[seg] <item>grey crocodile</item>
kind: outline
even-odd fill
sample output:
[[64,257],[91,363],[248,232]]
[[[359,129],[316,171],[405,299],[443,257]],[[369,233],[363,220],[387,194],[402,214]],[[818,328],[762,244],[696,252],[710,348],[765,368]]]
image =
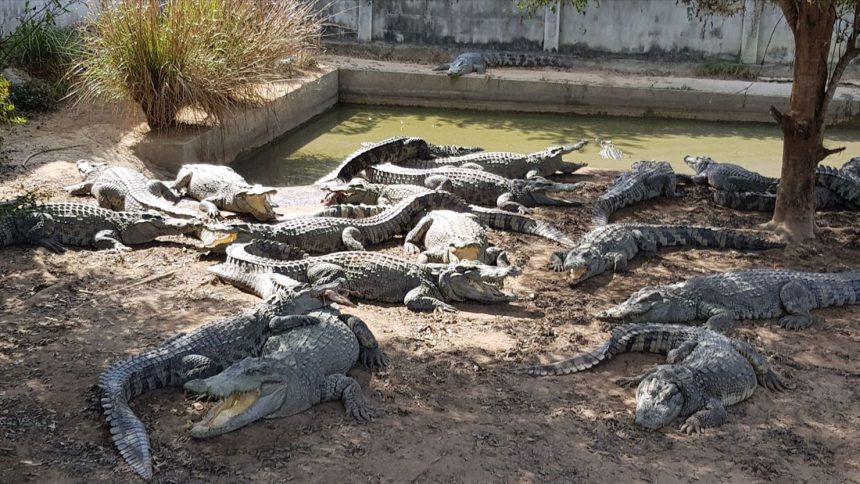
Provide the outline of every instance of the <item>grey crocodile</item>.
[[855,177],[860,178],[860,157],[855,157],[844,163],[842,167],[841,166],[841,171]]
[[178,207],[174,205],[181,198],[171,191],[163,182],[155,180],[149,180],[140,173],[131,169],[123,167],[112,167],[102,163],[95,163],[85,160],[80,160],[75,164],[85,180],[81,183],[65,187],[66,191],[73,195],[93,195],[101,207],[119,211],[139,212],[153,210],[175,217],[184,218],[194,218],[198,216],[196,212]]
[[762,250],[785,247],[783,243],[771,242],[754,233],[740,230],[700,226],[677,225],[619,224],[611,224],[595,228],[583,236],[578,245],[568,251],[557,252],[551,256],[550,267],[556,271],[568,271],[568,281],[571,287],[606,271],[622,272],[626,271],[628,262],[641,251],[656,251],[657,247],[686,246],[729,248],[743,250]]
[[[233,223],[210,227],[211,231],[219,234],[230,233],[237,234],[240,241],[260,238],[281,241],[294,245],[310,253],[322,254],[342,250],[364,250],[365,245],[379,244],[407,231],[413,219],[425,210],[439,208],[453,208],[468,211],[468,205],[457,197],[446,192],[437,191],[416,195],[404,200],[377,215],[364,218],[352,219],[333,217],[299,217],[285,220],[276,224],[263,224]],[[223,243],[219,240],[215,243],[205,244],[210,248],[217,248]]]
[[399,163],[400,166],[423,169],[446,167],[447,166],[483,170],[503,177],[516,179],[521,178],[531,179],[535,177],[552,175],[558,172],[569,174],[588,165],[584,163],[575,163],[562,160],[562,156],[583,147],[588,141],[581,141],[575,144],[560,146],[553,146],[540,151],[528,154],[523,154],[508,152],[483,152],[453,157],[436,158],[427,160],[415,159]]
[[630,170],[622,173],[616,178],[613,184],[593,205],[592,220],[595,225],[606,225],[612,213],[624,207],[663,195],[669,198],[675,197],[675,192],[677,181],[674,171],[668,162],[660,161],[638,161],[633,164]]
[[816,184],[830,190],[850,204],[856,205],[860,205],[860,177],[853,176],[851,166],[848,171],[841,170],[828,166],[820,166],[816,168]]
[[7,212],[0,219],[0,247],[26,243],[45,247],[55,252],[64,252],[66,245],[87,247],[91,246],[97,249],[131,250],[128,246],[148,243],[160,236],[188,234],[200,230],[203,225],[198,219],[176,219],[153,213],[139,212],[118,212],[91,205],[76,203],[49,203]]
[[360,178],[356,178],[345,184],[327,186],[326,189],[329,193],[324,199],[323,203],[330,206],[344,204],[392,205],[414,195],[435,191],[423,186],[399,184],[390,184],[372,183]]
[[386,139],[376,143],[363,145],[360,149],[351,154],[336,168],[332,172],[318,180],[315,184],[322,185],[334,183],[344,183],[349,181],[356,175],[369,166],[387,163],[398,163],[411,159],[429,159],[433,157],[430,150],[430,146],[424,139],[413,137],[399,136]]
[[170,186],[172,190],[184,193],[200,202],[199,208],[211,218],[221,218],[220,209],[240,213],[248,213],[258,220],[263,221],[270,221],[276,218],[271,202],[270,196],[276,193],[278,189],[249,184],[244,178],[229,167],[205,164],[189,164],[183,166]]
[[622,322],[658,322],[677,323],[705,319],[710,328],[723,330],[731,326],[736,319],[763,319],[780,317],[779,324],[788,329],[806,328],[818,319],[810,315],[810,310],[856,303],[860,300],[860,272],[815,273],[765,269],[722,273],[714,275],[695,277],[679,283],[645,288],[631,295],[628,300],[601,313],[598,318]]
[[380,253],[353,251],[306,258],[301,260],[283,261],[276,258],[280,243],[274,241],[256,240],[250,243],[236,243],[227,247],[228,262],[208,268],[226,282],[233,283],[235,276],[232,269],[238,262],[248,267],[250,272],[270,271],[294,281],[320,283],[339,277],[345,278],[350,295],[368,300],[404,304],[412,311],[457,311],[444,301],[471,301],[486,303],[508,302],[516,299],[514,295],[503,292],[500,288],[507,277],[519,275],[521,270],[514,266],[500,268],[463,260],[456,265],[433,264],[417,264],[402,258]]
[[766,177],[735,164],[725,163],[719,163],[708,157],[704,156],[695,157],[687,155],[683,160],[697,173],[691,178],[694,183],[702,185],[708,185],[718,190],[746,192],[774,192],[779,182],[777,178]]
[[[461,156],[473,153],[484,151],[482,147],[472,146],[446,145],[437,145],[428,143],[428,150],[431,157],[450,157]],[[364,142],[360,144],[361,148],[365,148],[373,146],[376,143]]]
[[460,260],[474,260],[493,265],[510,265],[503,250],[490,244],[487,237],[487,228],[536,235],[569,246],[573,245],[573,241],[550,223],[496,209],[487,209],[473,206],[470,213],[456,212],[448,210],[436,210],[421,218],[415,226],[405,237],[404,250],[407,254],[419,254],[418,263],[454,263]]
[[313,217],[327,217],[348,218],[352,219],[372,217],[381,214],[390,208],[390,205],[346,204],[340,204],[336,205],[331,205],[312,214]]
[[[772,213],[775,209],[777,195],[773,193],[747,192],[727,191],[718,190],[713,192],[713,201],[718,205],[741,210],[767,212]],[[846,201],[829,189],[821,186],[815,186],[815,205],[817,209],[837,209],[858,210],[857,206]]]
[[677,325],[657,324],[633,324],[615,328],[609,339],[595,349],[556,363],[519,369],[514,371],[537,376],[568,374],[585,370],[624,352],[647,352],[667,355],[666,364],[656,366],[637,376],[619,379],[617,383],[623,386],[637,386],[635,423],[651,430],[656,430],[668,425],[678,418],[685,419],[680,431],[690,434],[723,424],[729,419],[725,407],[736,404],[751,397],[758,385],[773,391],[782,392],[788,388],[770,368],[765,358],[746,342],[731,339],[708,329]]
[[573,66],[569,60],[557,56],[539,55],[520,53],[494,52],[479,53],[469,52],[460,54],[450,63],[442,64],[432,70],[437,71],[446,71],[449,77],[455,78],[472,73],[485,74],[488,67],[568,67]]
[[187,391],[221,399],[201,421],[194,423],[190,433],[193,438],[208,438],[236,430],[263,418],[286,417],[300,413],[321,402],[333,400],[343,400],[347,415],[360,420],[369,420],[370,410],[362,395],[359,383],[345,374],[359,361],[360,341],[338,314],[327,311],[312,311],[306,316],[293,318],[307,323],[268,338],[259,356],[250,356],[233,364],[220,373],[204,379],[194,379],[183,384]]
[[547,192],[574,192],[582,189],[582,183],[555,183],[539,177],[528,180],[506,178],[479,170],[446,167],[433,169],[413,169],[390,165],[368,167],[366,171],[367,179],[372,183],[395,184],[408,184],[448,191],[470,203],[481,205],[496,206],[505,210],[527,213],[527,208],[541,205],[570,206],[581,205],[578,201],[554,199],[546,195]]
[[[100,375],[99,384],[102,391],[101,404],[109,424],[113,442],[127,463],[145,480],[152,477],[151,455],[148,436],[142,423],[134,414],[129,405],[130,400],[148,391],[168,386],[180,386],[191,380],[215,375],[234,363],[248,356],[258,356],[268,337],[289,327],[296,320],[292,316],[324,307],[326,299],[347,303],[339,294],[341,280],[311,288],[305,286],[294,286],[283,291],[278,296],[236,315],[212,322],[187,333],[180,333],[165,340],[159,347],[130,357],[112,365]],[[373,362],[385,361],[377,348],[370,347],[364,361]],[[366,339],[369,332],[365,327],[355,331]]]

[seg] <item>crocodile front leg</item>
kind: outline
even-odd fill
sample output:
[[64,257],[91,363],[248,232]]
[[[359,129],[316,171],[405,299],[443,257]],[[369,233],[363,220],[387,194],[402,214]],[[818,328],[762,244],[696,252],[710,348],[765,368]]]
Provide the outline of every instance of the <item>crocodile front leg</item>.
[[500,248],[495,246],[491,246],[486,248],[481,257],[481,262],[490,265],[494,265],[500,267],[508,267],[511,265],[506,252]]
[[614,383],[619,386],[627,388],[631,388],[637,386],[646,378],[657,371],[662,367],[656,366],[645,371],[637,375],[630,377],[624,377],[616,379]]
[[125,195],[121,189],[115,185],[98,183],[93,185],[92,194],[96,199],[100,207],[119,211],[123,211],[125,208]]
[[83,196],[90,195],[94,183],[85,181],[84,182],[64,187],[64,190],[71,195],[79,196]]
[[669,351],[667,355],[666,362],[668,364],[678,364],[688,357],[698,345],[698,341],[694,340],[690,340],[683,343],[679,346]]
[[627,272],[628,266],[628,260],[625,254],[618,252],[608,253],[605,255],[609,262],[613,267],[613,271],[618,273],[622,273]]
[[701,303],[700,310],[708,318],[704,326],[710,329],[720,332],[724,332],[732,327],[735,320],[735,316],[733,312],[727,308],[705,303]]
[[433,190],[442,191],[452,192],[452,194],[454,190],[454,186],[452,180],[448,176],[442,175],[430,175],[425,178],[424,183],[425,186]]
[[780,300],[788,315],[781,318],[778,322],[783,328],[796,330],[806,328],[821,319],[810,315],[809,311],[815,307],[815,297],[802,285],[795,281],[785,284],[780,290]]
[[336,400],[343,400],[346,411],[346,414],[358,420],[362,420],[366,421],[370,419],[371,410],[363,396],[360,385],[356,380],[345,375],[338,374],[334,374],[325,377],[324,386],[321,396],[321,402]]
[[174,191],[182,193],[186,191],[190,185],[191,180],[193,175],[193,171],[186,169],[181,169],[177,175],[177,179],[170,183],[169,188]]
[[525,215],[531,212],[526,206],[513,200],[514,194],[510,192],[507,192],[500,195],[497,199],[497,207],[507,211],[514,212]]
[[341,314],[339,317],[352,331],[358,340],[360,348],[359,360],[363,365],[372,370],[378,368],[386,367],[388,364],[387,358],[380,348],[377,340],[372,332],[365,322],[359,318],[354,316]]
[[404,298],[404,302],[408,309],[415,311],[429,311],[458,312],[456,308],[444,302],[440,299],[437,291],[431,289],[425,285],[421,285],[409,291]]
[[200,210],[206,213],[208,218],[215,220],[218,220],[222,218],[220,210],[218,207],[221,201],[220,199],[214,197],[210,198],[207,198],[199,202],[198,207]]
[[423,246],[423,240],[426,233],[432,225],[434,221],[432,217],[428,216],[423,216],[413,229],[408,232],[405,238],[403,248],[405,253],[411,255],[418,254],[420,251],[420,247]]
[[548,266],[551,270],[556,272],[560,272],[564,270],[564,261],[567,255],[570,251],[561,250],[553,253],[550,257],[549,261]]
[[342,241],[347,250],[358,251],[364,251],[365,249],[361,242],[362,236],[361,232],[358,228],[354,227],[348,227],[343,230],[342,235]]
[[181,197],[168,187],[163,181],[155,180],[151,180],[147,182],[147,190],[155,196],[164,198],[173,203],[178,203],[181,199]]
[[724,424],[728,420],[728,416],[724,406],[719,399],[713,398],[707,403],[705,408],[695,413],[687,419],[680,429],[683,432],[688,434],[699,433],[704,429],[710,427],[716,427]]
[[121,242],[119,233],[114,230],[103,230],[96,233],[93,238],[92,244],[95,248],[100,250],[107,249],[115,249],[121,251],[129,251],[132,249]]

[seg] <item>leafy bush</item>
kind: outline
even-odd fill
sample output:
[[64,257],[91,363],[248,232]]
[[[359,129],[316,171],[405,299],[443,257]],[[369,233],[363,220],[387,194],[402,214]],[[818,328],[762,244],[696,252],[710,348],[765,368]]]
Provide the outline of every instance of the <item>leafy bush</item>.
[[53,23],[53,19],[49,15],[50,20],[45,22],[29,22],[21,24],[12,36],[21,36],[21,41],[14,44],[8,53],[8,62],[24,69],[31,74],[54,80],[60,80],[72,65],[80,51],[79,46],[79,36],[75,29],[67,27],[58,27]]
[[152,130],[163,130],[177,125],[176,115],[184,106],[200,109],[214,120],[223,121],[230,110],[239,105],[261,102],[259,84],[283,77],[284,61],[299,67],[309,64],[318,51],[322,20],[314,13],[312,1],[296,0],[102,0],[97,17],[83,36],[84,54],[76,69],[79,79],[74,87],[82,100],[135,101],[142,109]]
[[40,79],[32,79],[20,84],[11,85],[9,98],[16,108],[16,109],[27,112],[46,112],[55,110],[57,106],[58,100],[57,90],[50,84]]
[[6,125],[21,124],[26,120],[16,114],[16,107],[10,100],[10,84],[8,80],[1,76],[0,77],[0,125]]

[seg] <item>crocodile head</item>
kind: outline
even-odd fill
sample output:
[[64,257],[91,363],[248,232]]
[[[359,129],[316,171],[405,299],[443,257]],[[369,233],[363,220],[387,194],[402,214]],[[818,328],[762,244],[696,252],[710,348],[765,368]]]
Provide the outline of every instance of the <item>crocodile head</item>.
[[448,77],[456,78],[476,71],[476,64],[484,62],[480,54],[472,53],[458,55],[449,65],[447,73]]
[[468,260],[479,261],[486,245],[486,242],[478,239],[463,239],[459,238],[448,243],[448,245],[437,249],[427,250],[420,255],[417,262],[421,264],[432,263],[455,263]]
[[699,174],[706,170],[710,164],[715,163],[714,160],[709,157],[705,156],[696,156],[696,157],[687,154],[684,158],[685,163],[691,168],[698,174]]
[[76,166],[79,172],[82,176],[85,179],[91,175],[105,168],[108,164],[101,162],[95,162],[84,159],[76,160]]
[[278,191],[274,188],[263,187],[259,185],[243,189],[233,195],[233,203],[238,211],[251,214],[256,219],[260,221],[269,221],[274,220],[276,216],[271,203],[270,196]]
[[628,323],[655,322],[669,323],[690,321],[696,319],[696,301],[677,294],[677,289],[682,283],[673,285],[645,288],[633,294],[627,301],[606,310],[598,314],[599,319]]
[[278,359],[262,357],[248,357],[232,365],[220,373],[209,378],[192,380],[185,384],[185,389],[191,392],[215,398],[220,400],[206,415],[203,419],[193,425],[190,434],[195,438],[203,438],[212,437],[236,430],[262,418],[276,413],[280,416],[295,414],[307,408],[307,397],[299,390],[301,380],[292,367],[284,361]]
[[380,195],[370,188],[370,183],[365,180],[359,179],[354,179],[345,184],[328,186],[322,188],[331,192],[325,196],[322,203],[328,206],[340,204],[376,204]]
[[472,261],[462,261],[452,265],[441,265],[437,268],[438,276],[438,286],[442,293],[450,300],[459,301],[471,300],[486,303],[510,302],[516,299],[515,295],[503,291],[505,277],[518,276],[521,272],[520,268],[513,266],[501,267],[491,266]]
[[669,424],[679,416],[684,406],[685,400],[684,395],[672,374],[672,368],[658,370],[641,381],[637,389],[635,419],[636,424],[651,430],[657,430]]
[[563,264],[564,269],[569,273],[567,279],[570,286],[578,284],[585,280],[605,272],[607,265],[606,259],[596,252],[589,250],[571,250],[565,257]]
[[545,194],[548,192],[571,192],[578,191],[585,185],[582,183],[557,183],[544,179],[540,179],[522,180],[523,179],[512,180],[512,191],[515,201],[526,206],[540,206],[544,205],[557,206],[579,206],[580,202],[570,200],[556,199]]
[[202,229],[205,225],[198,219],[181,219],[168,217],[155,213],[141,213],[137,219],[121,229],[120,234],[123,242],[130,245],[139,244],[150,242],[157,237],[167,235],[177,235],[190,233]]

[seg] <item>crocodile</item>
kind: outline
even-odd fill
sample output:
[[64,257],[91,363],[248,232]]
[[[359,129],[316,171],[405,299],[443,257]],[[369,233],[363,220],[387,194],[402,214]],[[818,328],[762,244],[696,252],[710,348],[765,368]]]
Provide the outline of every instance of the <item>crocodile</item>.
[[[204,325],[187,333],[179,333],[167,339],[158,347],[130,357],[110,366],[99,376],[99,386],[102,392],[101,401],[114,443],[125,461],[145,480],[152,477],[149,440],[142,422],[135,416],[129,405],[130,400],[148,391],[167,386],[180,386],[189,381],[214,375],[247,356],[258,356],[268,337],[289,326],[293,315],[302,314],[323,307],[328,299],[349,304],[339,293],[341,281],[312,287],[294,286],[286,288],[276,296],[250,309]],[[367,361],[379,361],[378,348],[368,348]],[[355,331],[363,334],[370,331],[365,328]]]
[[612,213],[624,207],[662,195],[670,198],[674,197],[677,181],[674,171],[669,163],[664,161],[639,161],[634,163],[629,171],[624,172],[617,176],[613,184],[593,205],[592,222],[596,225],[606,225]]
[[78,160],[76,164],[78,169],[84,178],[83,182],[65,187],[68,193],[74,195],[93,195],[101,207],[119,211],[139,212],[154,210],[177,218],[196,218],[198,213],[173,205],[181,199],[167,187],[165,183],[155,180],[149,180],[140,173],[131,169],[123,167],[111,167],[104,163],[96,163],[85,160]]
[[[487,228],[523,233],[543,237],[571,247],[575,242],[550,223],[496,209],[489,209],[473,206],[471,213],[455,212],[448,210],[436,210],[421,218],[415,226],[405,237],[404,250],[407,254],[420,254],[417,262],[422,263],[454,263],[460,260],[474,260],[493,265],[509,265],[506,254],[500,248],[490,245],[487,239]],[[420,247],[426,248],[422,253]]]
[[[472,146],[446,145],[437,145],[428,143],[428,150],[431,157],[446,157],[461,156],[473,153],[484,151],[482,147]],[[360,144],[361,148],[366,148],[371,146],[375,143],[364,142]]]
[[341,252],[299,260],[283,261],[276,258],[280,243],[266,240],[256,240],[250,243],[234,243],[227,247],[228,262],[208,268],[226,282],[232,283],[236,276],[228,272],[240,262],[251,271],[263,272],[267,270],[295,281],[321,283],[336,277],[345,277],[350,295],[368,300],[404,304],[412,311],[442,311],[455,312],[456,308],[443,301],[464,301],[469,300],[485,303],[509,302],[515,300],[515,296],[501,291],[505,277],[520,275],[521,271],[515,266],[495,267],[468,261],[462,261],[454,265],[434,264],[417,264],[403,258],[380,253],[355,251]]
[[766,177],[735,164],[725,163],[719,163],[708,157],[704,156],[693,157],[688,155],[684,157],[684,162],[697,173],[692,178],[693,182],[700,185],[708,185],[717,190],[747,192],[774,192],[779,182],[777,178]]
[[637,386],[636,397],[635,423],[650,430],[663,428],[679,418],[685,420],[679,430],[688,434],[700,432],[705,428],[719,426],[729,420],[725,407],[736,404],[751,397],[758,385],[778,393],[788,388],[769,366],[765,358],[746,342],[731,339],[709,329],[679,325],[659,324],[632,324],[618,327],[613,330],[609,339],[593,350],[553,364],[516,369],[515,372],[537,376],[569,374],[586,370],[624,352],[647,352],[667,355],[666,363],[649,369],[637,376],[619,379],[616,383],[628,387]]
[[349,181],[356,175],[369,166],[386,163],[399,163],[409,159],[429,159],[433,157],[431,153],[429,144],[424,139],[413,137],[399,136],[385,139],[379,142],[364,145],[358,150],[347,156],[341,164],[330,173],[315,182],[316,185],[323,185],[335,183],[344,183]]
[[366,171],[368,181],[372,183],[395,184],[408,184],[448,191],[470,203],[494,206],[507,210],[528,214],[528,208],[540,205],[575,206],[581,205],[578,201],[554,199],[544,193],[549,192],[568,192],[579,191],[582,187],[582,183],[555,183],[540,177],[527,180],[506,178],[479,170],[446,167],[431,169],[413,169],[390,165],[368,167]]
[[488,67],[569,67],[573,64],[565,59],[557,56],[537,55],[524,53],[490,52],[481,53],[473,52],[468,52],[457,55],[452,62],[439,65],[432,70],[437,71],[445,71],[449,77],[455,78],[472,73],[485,74]]
[[45,247],[57,253],[65,252],[65,245],[80,246],[91,246],[97,249],[131,250],[128,246],[151,242],[160,236],[188,234],[200,230],[204,224],[196,219],[179,219],[166,217],[161,214],[142,212],[119,212],[91,205],[78,203],[46,203],[9,212],[0,217],[0,247],[25,243]]
[[360,178],[356,178],[345,184],[339,185],[331,185],[325,188],[329,193],[323,200],[324,205],[349,204],[391,205],[411,196],[434,191],[423,186],[398,184],[388,184],[372,183]]
[[680,283],[644,288],[630,296],[626,301],[600,313],[598,317],[605,320],[624,322],[655,322],[678,323],[704,319],[709,327],[720,330],[728,329],[736,319],[763,319],[780,317],[779,324],[786,329],[800,329],[808,327],[819,319],[810,315],[810,310],[856,303],[860,300],[860,272],[816,273],[761,269],[694,277]]
[[560,146],[552,146],[540,151],[528,154],[523,154],[508,152],[483,152],[454,157],[436,158],[428,160],[414,159],[399,163],[400,166],[425,169],[449,166],[482,170],[508,178],[530,178],[553,175],[557,172],[569,174],[588,165],[584,163],[575,163],[562,160],[562,156],[583,147],[588,141],[581,141],[575,144]]
[[[773,193],[727,191],[718,190],[713,192],[713,201],[718,205],[741,210],[767,212],[774,212],[777,194]],[[815,186],[815,205],[817,209],[839,209],[858,210],[857,206],[846,201],[829,189],[821,186]]]
[[[441,208],[452,208],[468,210],[468,205],[457,197],[446,192],[438,191],[416,195],[404,200],[377,215],[365,218],[351,219],[335,217],[299,217],[285,220],[276,224],[264,224],[234,223],[209,226],[210,231],[221,234],[225,233],[238,235],[240,241],[261,238],[286,242],[312,253],[328,253],[340,250],[364,250],[365,245],[375,245],[388,240],[401,233],[405,233],[416,215],[428,209]],[[213,244],[205,244],[210,248],[218,248],[221,244],[220,240]]]
[[657,247],[688,246],[730,248],[745,250],[762,250],[785,247],[783,243],[771,242],[752,232],[723,228],[682,225],[615,224],[596,227],[583,236],[578,245],[568,251],[555,252],[550,258],[550,267],[556,271],[568,271],[568,283],[573,286],[609,270],[616,272],[626,272],[628,262],[641,251],[656,251]]
[[843,172],[858,178],[860,178],[860,157],[855,157],[844,163],[840,170]]
[[205,164],[187,164],[180,169],[175,180],[168,187],[177,192],[183,191],[189,196],[200,201],[199,208],[211,218],[217,219],[222,217],[219,209],[240,213],[250,213],[254,218],[260,221],[273,221],[276,217],[269,197],[278,191],[274,188],[250,185],[244,178],[229,167]]
[[850,204],[856,205],[860,205],[860,177],[853,176],[851,166],[847,171],[828,166],[818,166],[815,172],[816,180],[816,184],[830,190]]
[[209,438],[239,429],[260,419],[286,417],[300,413],[321,402],[335,400],[343,400],[347,415],[359,420],[369,420],[370,409],[363,397],[359,383],[345,374],[359,361],[359,340],[343,319],[337,314],[324,310],[293,318],[308,323],[269,337],[262,349],[260,356],[250,356],[235,363],[216,375],[186,382],[184,388],[193,393],[217,398],[221,401],[210,410],[203,419],[192,426],[190,433],[193,438]]

